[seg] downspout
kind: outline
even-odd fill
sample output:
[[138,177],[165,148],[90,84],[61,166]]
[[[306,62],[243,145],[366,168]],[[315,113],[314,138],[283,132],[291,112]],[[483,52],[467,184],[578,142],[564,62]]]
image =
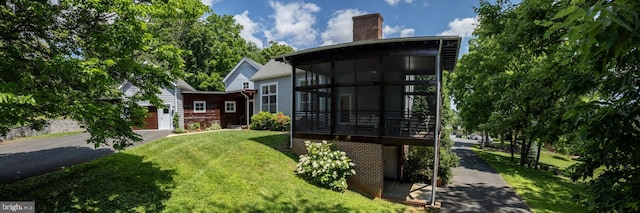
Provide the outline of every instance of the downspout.
[[432,182],[432,189],[430,206],[433,207],[435,206],[435,202],[437,187],[437,182],[439,159],[439,149],[441,125],[441,116],[442,94],[442,76],[441,63],[442,39],[440,39],[438,52],[436,58],[436,66],[437,90],[436,103],[436,123],[434,137],[435,137],[434,146],[434,162]]
[[289,146],[290,150],[293,146],[293,129],[295,121],[295,115],[293,114],[295,109],[295,80],[294,82],[295,74],[295,68],[290,62],[289,60],[288,62],[284,56],[282,58],[283,62],[290,65],[292,67],[291,80],[291,88],[292,86],[291,95],[291,105],[290,109],[291,109],[290,113],[291,119],[291,125],[289,134],[290,134]]
[[244,93],[244,90],[241,90],[240,92],[245,98],[245,107],[246,109],[245,111],[246,123],[248,129],[249,125],[250,118],[248,117],[249,113],[249,96]]
[[[178,113],[178,100],[177,92],[179,87],[177,81],[176,82],[174,88],[174,113],[171,118],[171,125],[173,130],[174,130],[178,127],[173,126],[173,118],[175,115],[175,113]],[[178,122],[178,126],[179,124],[181,122]]]

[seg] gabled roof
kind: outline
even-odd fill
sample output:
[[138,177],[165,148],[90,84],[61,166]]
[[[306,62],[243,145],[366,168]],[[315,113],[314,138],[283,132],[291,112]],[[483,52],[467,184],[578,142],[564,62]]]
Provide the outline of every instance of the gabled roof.
[[[263,80],[267,79],[271,79],[280,77],[289,76],[291,75],[292,68],[289,64],[272,59],[266,64],[265,64],[263,68],[258,71],[251,79],[253,81]],[[301,72],[304,70],[298,69],[296,69],[297,72]]]
[[176,85],[184,91],[196,91],[196,89],[192,87],[192,86],[185,81],[181,79],[178,79],[175,84]]
[[229,77],[235,72],[236,72],[242,63],[247,63],[253,67],[257,70],[259,70],[263,68],[263,65],[248,58],[244,57],[243,58],[240,62],[239,61],[236,65],[225,77],[222,82],[226,82]]
[[[170,84],[178,87],[185,91],[198,91],[189,84],[185,81],[181,79],[177,79],[176,82],[173,82]],[[124,83],[119,85],[118,88],[119,89],[120,89],[125,86],[131,84],[131,82],[128,82],[128,81]]]

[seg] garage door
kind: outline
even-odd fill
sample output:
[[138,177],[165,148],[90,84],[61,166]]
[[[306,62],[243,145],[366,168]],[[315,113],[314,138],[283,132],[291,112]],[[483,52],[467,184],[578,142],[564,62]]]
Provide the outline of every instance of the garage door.
[[154,106],[147,106],[148,114],[146,118],[145,119],[145,124],[142,128],[136,127],[132,128],[135,129],[158,129],[158,117],[157,108]]

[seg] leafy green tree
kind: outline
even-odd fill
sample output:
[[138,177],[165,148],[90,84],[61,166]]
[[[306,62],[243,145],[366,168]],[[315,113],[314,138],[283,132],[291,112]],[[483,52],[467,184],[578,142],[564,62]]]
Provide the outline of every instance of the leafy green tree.
[[[135,1],[131,0],[105,1],[62,0],[56,3],[44,0],[0,0],[0,86],[0,132],[5,133],[14,125],[28,125],[36,129],[44,128],[47,118],[69,117],[80,122],[92,136],[87,141],[97,146],[110,145],[117,149],[121,149],[142,138],[129,127],[142,124],[147,111],[136,102],[147,100],[159,107],[161,102],[155,94],[159,92],[159,86],[169,86],[172,81],[183,74],[183,62],[180,49],[160,41],[147,27],[152,22],[168,19],[202,16],[203,11],[201,1],[185,0],[168,2],[158,1]],[[141,89],[138,94],[125,98],[117,87],[125,82],[129,82]]]
[[639,105],[640,95],[640,49],[640,18],[640,1],[560,1],[566,6],[549,20],[539,23],[549,27],[546,36],[563,32],[563,44],[572,54],[557,64],[574,64],[580,68],[558,78],[564,87],[563,94],[568,98],[579,99],[566,107],[564,116],[577,130],[577,139],[584,142],[577,147],[583,163],[573,166],[572,180],[582,179],[587,181],[585,194],[591,210],[601,212],[615,211],[620,212],[640,212],[640,128],[640,109]]
[[269,41],[270,46],[260,50],[252,43],[249,44],[248,49],[248,57],[262,64],[266,64],[272,57],[288,53],[291,53],[295,51],[293,48],[287,45],[278,43],[273,41]]
[[191,17],[177,20],[173,19],[153,24],[150,28],[155,32],[166,42],[174,45],[184,50],[183,59],[185,62],[185,80],[197,89],[202,90],[224,90],[224,84],[222,80],[247,53],[247,42],[239,36],[242,26],[236,23],[232,16],[211,13],[205,20]]

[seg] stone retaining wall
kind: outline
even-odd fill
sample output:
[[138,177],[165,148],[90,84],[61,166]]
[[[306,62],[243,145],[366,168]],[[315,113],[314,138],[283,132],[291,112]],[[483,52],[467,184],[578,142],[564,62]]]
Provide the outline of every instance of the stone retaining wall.
[[84,129],[75,121],[71,119],[61,119],[57,120],[50,120],[48,125],[43,130],[39,131],[34,130],[27,126],[14,128],[12,129],[4,136],[0,135],[0,142],[5,141],[26,137],[30,137],[45,134],[65,132],[76,131],[83,131]]
[[[348,177],[347,182],[350,188],[370,195],[374,197],[381,197],[384,184],[384,169],[383,146],[378,144],[336,141],[330,141],[338,149],[345,152],[355,165],[356,174]],[[295,138],[293,144],[292,151],[298,155],[305,154],[307,151],[304,143],[305,139],[299,139]]]

